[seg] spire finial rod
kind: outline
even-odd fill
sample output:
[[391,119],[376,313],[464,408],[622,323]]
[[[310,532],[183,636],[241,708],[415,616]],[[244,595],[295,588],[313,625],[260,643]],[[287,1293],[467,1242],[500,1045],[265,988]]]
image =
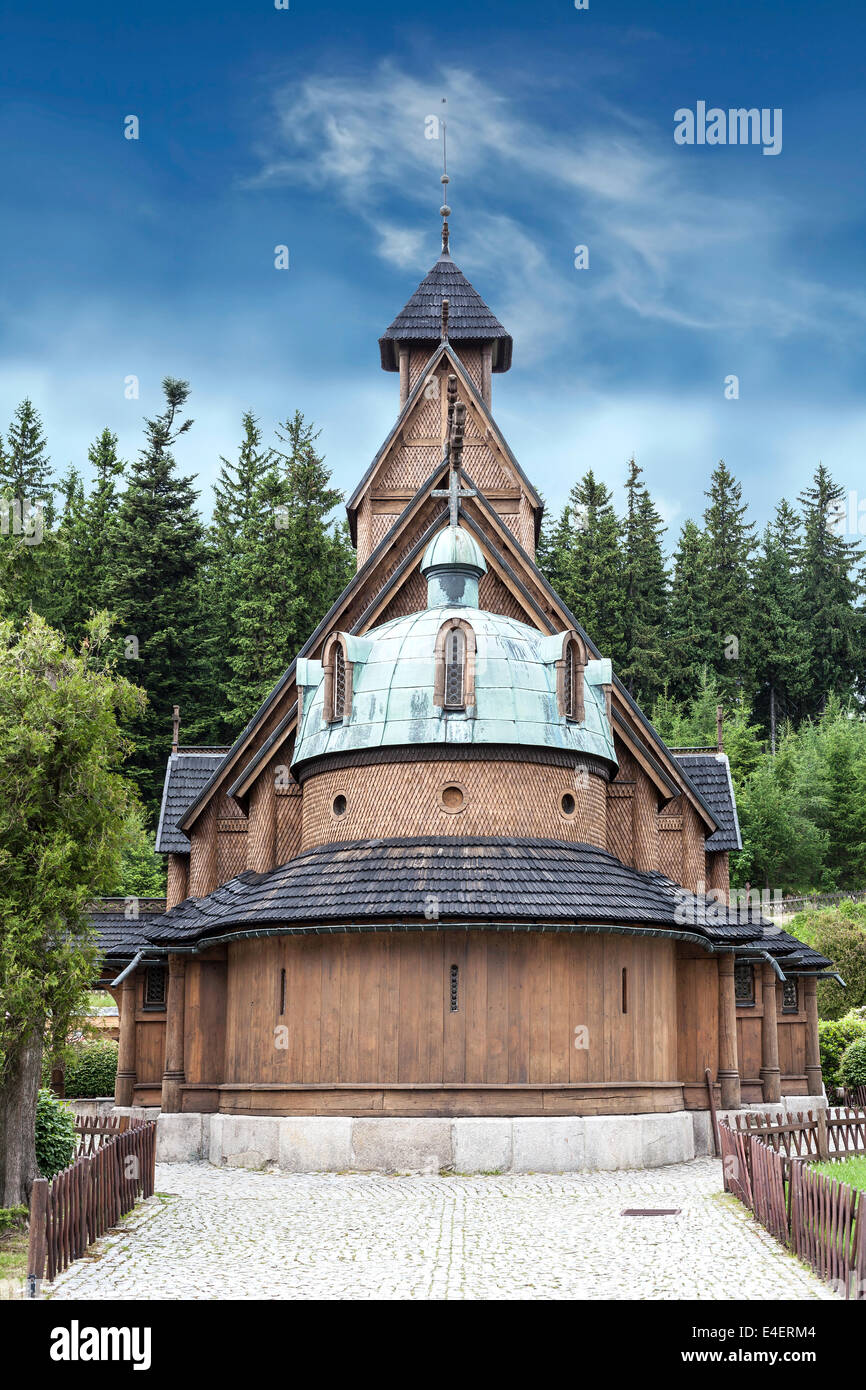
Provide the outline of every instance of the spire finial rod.
[[[439,212],[443,219],[442,234],[442,248],[444,254],[449,252],[449,225],[447,220],[451,213],[451,209],[447,201],[447,186],[450,182],[447,170],[447,123],[444,116],[441,122],[442,134],[443,162],[443,172],[441,176],[441,182],[443,186],[443,202]],[[446,105],[446,98],[442,97],[442,104]]]

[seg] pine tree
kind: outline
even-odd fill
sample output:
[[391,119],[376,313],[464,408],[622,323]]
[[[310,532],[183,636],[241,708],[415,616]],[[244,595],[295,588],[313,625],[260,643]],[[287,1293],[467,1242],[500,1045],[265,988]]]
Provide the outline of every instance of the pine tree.
[[14,620],[21,620],[31,606],[38,612],[45,611],[52,590],[57,560],[55,540],[52,530],[55,513],[51,471],[41,417],[28,397],[18,405],[8,430],[5,450],[0,450],[0,587],[4,592],[5,612]]
[[766,527],[754,567],[751,597],[758,620],[753,623],[746,658],[756,711],[769,733],[771,750],[775,754],[778,724],[783,720],[796,718],[808,692],[809,655],[802,589],[796,568],[797,540],[786,503],[775,525]]
[[117,540],[116,532],[120,501],[117,485],[126,465],[117,455],[118,436],[105,427],[88,450],[88,460],[94,472],[94,483],[86,504],[86,518],[90,543],[90,580],[88,585],[91,604],[97,608],[107,607],[107,598],[113,590]]
[[145,421],[145,444],[130,471],[129,484],[121,502],[114,531],[116,567],[109,586],[111,605],[119,620],[122,649],[129,662],[128,668],[148,694],[148,707],[133,732],[136,744],[134,773],[146,805],[153,815],[159,808],[173,703],[181,705],[185,728],[194,738],[209,735],[202,707],[207,698],[207,673],[204,664],[205,633],[201,597],[200,571],[204,558],[204,534],[195,504],[198,496],[191,477],[179,477],[171,448],[193,423],[178,417],[189,395],[188,383],[166,377],[163,382],[165,408],[159,416]]
[[60,489],[64,502],[57,533],[60,553],[60,575],[51,608],[51,621],[72,641],[79,641],[84,632],[90,612],[109,608],[114,587],[117,541],[116,528],[120,499],[116,485],[125,465],[117,456],[117,436],[106,427],[88,449],[88,459],[93,475],[90,492],[86,494],[78,471],[72,466],[62,481]]
[[566,568],[573,544],[574,531],[570,508],[567,504],[556,518],[546,513],[543,515],[536,555],[536,563],[553,588],[565,601]]
[[747,506],[741,502],[742,488],[721,460],[712,474],[710,490],[704,494],[710,499],[704,515],[705,522],[707,581],[712,608],[712,641],[708,654],[710,666],[716,672],[723,690],[732,694],[745,686],[743,665],[751,635],[751,618],[749,593],[750,561],[754,545],[754,525],[745,521]]
[[813,483],[800,497],[804,533],[801,564],[803,598],[810,656],[808,708],[815,713],[823,710],[831,693],[848,696],[856,677],[862,678],[861,658],[863,649],[862,614],[856,608],[861,585],[855,572],[864,555],[858,541],[845,539],[845,488],[834,483],[827,469],[820,463],[815,473]]
[[590,471],[571,490],[567,515],[562,518],[564,537],[570,533],[570,547],[560,551],[558,592],[578,621],[605,655],[611,658],[618,670],[624,660],[625,590],[620,524],[613,507],[610,492]]
[[28,397],[18,405],[8,430],[6,450],[2,457],[2,470],[0,474],[0,491],[30,503],[42,502],[44,509],[45,525],[50,528],[54,514],[52,481],[49,458],[46,453],[46,441],[41,417]]
[[277,429],[277,442],[255,484],[234,562],[235,592],[228,662],[231,673],[226,685],[227,718],[236,728],[249,720],[348,581],[352,571],[352,553],[345,527],[331,525],[328,519],[342,495],[330,486],[330,473],[314,446],[318,434],[298,412]]
[[713,614],[708,578],[708,550],[706,538],[694,522],[689,520],[683,525],[673,563],[673,571],[668,618],[667,650],[668,658],[668,683],[671,695],[676,701],[687,701],[694,697],[701,685],[702,674],[710,659],[713,637]]
[[220,696],[218,716],[214,722],[220,739],[232,741],[238,729],[227,720],[223,695],[232,677],[230,658],[233,647],[234,618],[239,596],[238,566],[245,541],[251,538],[250,523],[256,503],[256,492],[270,459],[271,451],[266,447],[256,418],[250,410],[242,415],[243,435],[235,462],[221,456],[219,474],[214,487],[215,502],[208,534],[208,562],[205,582],[206,606],[210,616],[208,661],[211,688]]
[[86,532],[83,519],[85,504],[85,496],[81,473],[71,464],[65,475],[60,480],[59,490],[62,502],[57,532],[58,560],[56,581],[48,608],[42,615],[72,643],[78,646],[91,605],[84,606],[81,575],[82,568],[86,561]]
[[664,636],[667,613],[667,594],[668,582],[661,542],[666,529],[640,476],[642,471],[632,457],[626,487],[627,508],[624,523],[624,640],[625,660],[620,675],[630,692],[640,700],[648,702],[662,689],[664,662]]

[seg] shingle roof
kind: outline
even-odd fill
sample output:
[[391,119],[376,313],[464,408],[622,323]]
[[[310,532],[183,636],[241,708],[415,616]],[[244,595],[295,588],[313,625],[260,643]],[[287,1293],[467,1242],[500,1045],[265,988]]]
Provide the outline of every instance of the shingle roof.
[[140,898],[134,901],[138,917],[129,917],[130,901],[124,898],[104,899],[91,906],[90,919],[97,932],[101,959],[116,961],[128,960],[148,944],[154,920],[165,913],[166,898]]
[[709,808],[720,827],[705,842],[705,848],[711,851],[740,850],[742,845],[728,760],[726,755],[709,752],[692,753],[685,751],[676,751],[675,758]]
[[779,957],[782,971],[801,969],[808,971],[818,971],[835,968],[832,961],[816,950],[783,930],[767,923],[764,928],[760,945],[772,955]]
[[190,842],[187,836],[178,829],[178,823],[221,764],[228,749],[224,747],[182,748],[168,760],[155,848],[159,852],[190,853]]
[[324,845],[308,851],[268,874],[243,873],[201,900],[188,899],[151,924],[150,940],[157,944],[190,942],[229,930],[274,925],[320,928],[401,920],[449,922],[489,922],[541,924],[638,925],[700,934],[719,943],[753,942],[760,934],[761,920],[757,912],[742,915],[690,895],[659,873],[639,873],[597,847],[551,840],[440,837],[431,839],[388,838]]
[[510,368],[513,344],[511,337],[447,253],[444,251],[379,341],[382,367],[386,370],[396,371],[399,365],[393,344],[397,341],[439,342],[441,337],[441,308],[443,297],[449,300],[448,338],[456,341],[495,341],[492,370],[502,373]]

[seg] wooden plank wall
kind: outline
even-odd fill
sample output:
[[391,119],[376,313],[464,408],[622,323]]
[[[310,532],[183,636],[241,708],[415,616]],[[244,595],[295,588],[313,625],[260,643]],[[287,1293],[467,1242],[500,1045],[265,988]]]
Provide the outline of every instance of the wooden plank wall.
[[[677,1073],[675,945],[668,939],[605,935],[471,932],[390,932],[262,939],[229,947],[225,1081],[238,1084],[457,1083],[479,1084],[676,1081]],[[451,965],[459,967],[459,1009],[450,1011]],[[286,970],[286,1013],[280,1014],[281,970]],[[575,1028],[586,1028],[588,1047],[575,1047]],[[627,1013],[622,1012],[622,969],[627,971]]]
[[697,1088],[705,1106],[705,1070],[708,1066],[715,1077],[718,1065],[718,1019],[719,997],[717,958],[698,948],[681,942],[677,947],[678,963],[677,1013],[678,1027],[678,1076],[683,1083]]

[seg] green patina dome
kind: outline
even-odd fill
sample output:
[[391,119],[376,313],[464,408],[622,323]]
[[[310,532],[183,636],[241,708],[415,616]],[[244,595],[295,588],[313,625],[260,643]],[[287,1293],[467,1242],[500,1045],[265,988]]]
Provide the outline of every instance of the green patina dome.
[[480,548],[475,540],[467,530],[456,526],[448,526],[438,533],[427,546],[420,564],[420,573],[426,576],[430,570],[441,568],[476,570],[479,576],[487,571],[487,566]]
[[[613,680],[609,660],[589,660],[584,671],[584,721],[578,725],[559,713],[556,663],[562,656],[565,633],[547,636],[524,622],[478,608],[456,581],[465,578],[474,585],[487,566],[475,541],[465,530],[449,527],[434,537],[420,565],[427,577],[432,599],[425,611],[403,616],[368,631],[362,638],[343,633],[346,656],[352,667],[350,716],[331,723],[325,717],[322,663],[299,658],[296,672],[303,705],[292,767],[323,756],[367,749],[423,744],[536,746],[598,757],[616,763],[603,686]],[[437,705],[435,688],[437,639],[448,618],[457,618],[474,633],[474,705],[458,711]],[[455,601],[435,601],[449,586],[461,589]]]

